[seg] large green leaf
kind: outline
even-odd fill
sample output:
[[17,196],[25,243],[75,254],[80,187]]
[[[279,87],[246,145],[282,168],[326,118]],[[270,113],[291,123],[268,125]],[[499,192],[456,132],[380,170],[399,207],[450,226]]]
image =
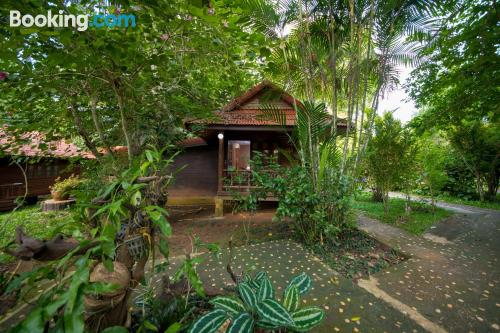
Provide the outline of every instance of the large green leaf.
[[285,327],[293,325],[293,320],[289,312],[279,303],[273,299],[265,299],[265,300],[257,304],[257,312],[261,320],[276,325]]
[[258,290],[262,281],[266,276],[267,278],[267,273],[264,271],[259,271],[255,276],[254,278],[249,280],[248,282],[250,286],[256,290]]
[[252,289],[247,283],[243,282],[243,283],[238,284],[238,291],[242,299],[247,306],[252,309],[256,306],[257,302],[257,298],[254,291]]
[[233,321],[226,332],[227,333],[252,333],[253,331],[254,323],[254,319],[249,313],[245,312],[240,314],[233,320]]
[[312,281],[310,277],[306,274],[305,273],[301,273],[301,274],[296,276],[290,281],[289,286],[294,285],[296,286],[300,294],[304,294],[305,293],[310,289],[312,285]]
[[256,324],[258,327],[263,329],[270,330],[277,329],[282,326],[280,325],[274,324],[266,321],[264,320],[259,320]]
[[216,309],[204,315],[195,321],[187,333],[212,333],[217,331],[220,327],[227,319],[227,315],[225,311],[220,309]]
[[182,325],[178,322],[174,322],[176,323],[171,324],[164,333],[176,333],[180,331],[182,327]]
[[245,308],[241,301],[233,298],[221,296],[220,296],[213,298],[209,303],[213,305],[216,308],[224,310],[230,314],[231,315],[235,315],[237,314],[245,311]]
[[299,305],[299,300],[300,298],[298,289],[296,285],[292,284],[285,290],[283,298],[283,304],[286,309],[291,312],[296,311]]
[[275,295],[274,289],[269,278],[267,276],[263,278],[262,279],[257,293],[257,297],[258,301],[262,301],[266,299],[270,299],[274,298],[274,293]]
[[294,329],[301,332],[305,332],[311,329],[322,321],[324,317],[324,311],[317,307],[309,307],[298,310],[292,313],[292,317],[295,324]]
[[155,225],[157,225],[160,229],[163,235],[167,236],[165,237],[170,237],[172,234],[172,229],[170,224],[167,220],[163,215],[159,215],[161,216],[156,220],[154,220]]
[[260,281],[264,278],[267,277],[267,273],[264,271],[261,271],[257,272],[254,278],[254,280],[259,281]]

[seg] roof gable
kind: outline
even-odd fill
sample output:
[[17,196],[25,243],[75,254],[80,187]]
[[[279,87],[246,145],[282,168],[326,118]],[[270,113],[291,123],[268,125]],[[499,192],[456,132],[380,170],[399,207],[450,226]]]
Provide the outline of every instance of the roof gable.
[[294,109],[294,105],[301,105],[300,101],[299,101],[266,79],[243,94],[239,96],[223,107],[221,111],[224,112],[236,111],[240,109],[261,109],[262,106],[269,105],[283,109]]
[[[190,120],[186,121],[187,124],[203,124],[208,126],[217,127],[250,126],[261,126],[274,127],[284,125],[263,117],[263,110],[270,106],[274,109],[279,109],[284,114],[286,122],[286,126],[290,127],[296,125],[297,116],[296,115],[295,106],[302,108],[303,104],[285,91],[267,80],[265,80],[231,101],[220,110],[213,113],[215,118]],[[346,126],[337,121],[337,126]]]

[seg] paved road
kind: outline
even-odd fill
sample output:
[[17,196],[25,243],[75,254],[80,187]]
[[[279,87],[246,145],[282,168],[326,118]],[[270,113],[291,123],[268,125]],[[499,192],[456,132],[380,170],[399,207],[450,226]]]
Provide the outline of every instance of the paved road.
[[[305,305],[314,304],[323,308],[326,313],[326,321],[313,332],[437,332],[464,333],[496,332],[500,330],[500,211],[453,205],[456,214],[439,223],[422,237],[413,236],[402,230],[362,216],[359,217],[359,226],[374,237],[407,255],[409,260],[357,282],[339,276],[300,245],[291,241],[273,241],[257,245],[243,246],[235,249],[233,264],[235,270],[267,270],[280,296],[290,276],[305,271],[313,277],[314,289],[303,300]],[[217,259],[209,258],[198,268],[205,285],[223,292],[232,284],[225,270],[226,258]],[[175,270],[175,264],[168,269]]]
[[409,260],[386,271],[375,274],[370,281],[361,281],[360,285],[383,298],[390,304],[397,307],[397,301],[415,312],[416,320],[421,320],[420,324],[430,324],[429,331],[466,332],[496,332],[500,330],[500,211],[438,202],[439,206],[458,213],[437,224],[421,237],[410,235],[404,231],[360,215],[359,224],[361,228],[383,242],[398,249],[410,257]]
[[[303,306],[315,305],[325,309],[326,318],[320,327],[315,328],[313,332],[327,333],[342,332],[372,332],[376,333],[411,332],[425,332],[420,326],[406,315],[395,309],[384,301],[360,287],[354,282],[340,276],[299,244],[288,240],[281,240],[235,248],[233,259],[233,268],[236,272],[247,271],[267,271],[276,289],[276,294],[280,298],[288,283],[288,279],[302,272],[307,272],[313,279],[313,289],[302,298]],[[209,257],[200,265],[198,271],[206,287],[217,289],[222,293],[233,285],[225,269],[227,252],[221,258],[216,259]],[[171,265],[168,270],[175,271],[175,265]]]

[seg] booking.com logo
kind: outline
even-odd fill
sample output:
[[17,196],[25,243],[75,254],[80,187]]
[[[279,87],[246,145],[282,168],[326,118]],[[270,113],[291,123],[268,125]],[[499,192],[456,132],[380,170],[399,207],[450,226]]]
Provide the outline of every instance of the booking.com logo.
[[58,14],[54,14],[49,10],[46,15],[41,14],[34,16],[29,14],[21,15],[21,12],[16,10],[11,10],[9,19],[10,27],[30,27],[34,26],[39,27],[76,27],[78,31],[86,31],[90,25],[90,27],[100,28],[131,27],[136,27],[136,19],[134,14],[98,14],[91,16],[88,14],[75,15],[71,14],[64,14],[64,10],[59,10]]

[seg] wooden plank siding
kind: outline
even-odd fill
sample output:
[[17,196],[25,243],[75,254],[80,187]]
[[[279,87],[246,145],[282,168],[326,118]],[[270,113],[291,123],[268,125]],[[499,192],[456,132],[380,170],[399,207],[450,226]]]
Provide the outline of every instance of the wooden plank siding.
[[[32,197],[41,195],[45,195],[50,193],[49,187],[54,184],[57,177],[67,177],[73,173],[78,175],[79,171],[78,165],[69,167],[70,163],[66,160],[60,159],[43,159],[36,163],[27,165],[26,174],[28,181],[28,197]],[[8,210],[15,207],[14,200],[19,196],[23,196],[25,192],[25,180],[23,174],[17,165],[10,164],[9,159],[5,158],[0,160],[0,210]]]
[[[292,147],[289,143],[287,134],[283,132],[269,130],[265,131],[239,130],[235,131],[227,128],[224,132],[222,151],[223,160],[221,165],[219,165],[219,141],[217,138],[218,131],[211,132],[207,137],[207,145],[198,147],[187,148],[179,154],[172,166],[172,171],[184,166],[184,169],[176,174],[174,182],[169,191],[170,198],[192,198],[197,197],[201,198],[212,197],[219,195],[228,196],[227,188],[219,189],[219,180],[218,169],[227,170],[228,164],[228,141],[233,140],[247,140],[251,142],[251,150],[265,153],[272,154],[275,149],[285,149],[291,152],[293,151]],[[279,163],[285,165],[289,163],[284,156],[279,156]]]
[[213,196],[217,195],[218,177],[217,178],[218,149],[217,144],[213,141],[206,146],[187,148],[180,154],[176,158],[172,166],[172,172],[180,168],[184,167],[181,171],[176,174],[174,181],[169,190],[170,197]]
[[262,93],[261,93],[250,100],[236,109],[231,112],[238,112],[238,110],[261,110],[265,106],[270,106],[275,109],[291,109],[291,106],[287,103],[280,99],[268,99],[262,96]]

